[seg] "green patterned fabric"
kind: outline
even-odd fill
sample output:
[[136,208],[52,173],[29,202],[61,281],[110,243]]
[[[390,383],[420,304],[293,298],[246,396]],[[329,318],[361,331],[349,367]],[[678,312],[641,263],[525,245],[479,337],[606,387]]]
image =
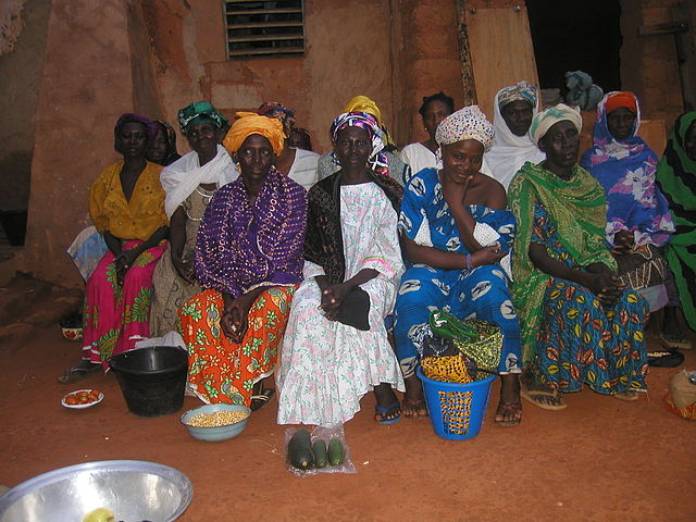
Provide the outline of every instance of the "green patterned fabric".
[[666,257],[675,280],[684,316],[690,328],[696,331],[696,251],[694,247],[696,243],[696,162],[688,157],[684,148],[687,134],[696,121],[696,112],[687,112],[678,118],[670,135],[664,155],[657,166],[656,181],[669,203],[676,230],[666,248]]
[[182,133],[186,134],[186,129],[189,125],[203,121],[203,119],[209,119],[219,128],[225,127],[228,123],[227,119],[208,101],[199,101],[192,103],[178,111],[178,120]]
[[531,362],[534,356],[535,336],[542,313],[543,300],[547,284],[551,276],[537,269],[528,257],[533,227],[535,202],[541,203],[556,222],[562,243],[579,266],[586,266],[596,263],[603,263],[615,271],[618,267],[605,242],[606,204],[603,188],[589,173],[576,164],[573,168],[573,175],[570,180],[564,180],[542,166],[527,162],[511,182],[508,193],[508,198],[517,223],[517,231],[513,247],[512,267],[513,277],[513,301],[521,321],[522,333],[522,355],[524,364]]

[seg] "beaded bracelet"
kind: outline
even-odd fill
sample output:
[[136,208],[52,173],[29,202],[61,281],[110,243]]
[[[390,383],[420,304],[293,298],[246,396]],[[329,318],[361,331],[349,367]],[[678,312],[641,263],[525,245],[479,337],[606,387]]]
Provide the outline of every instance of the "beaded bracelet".
[[471,254],[467,254],[466,257],[466,266],[468,271],[471,271],[472,269],[472,258]]

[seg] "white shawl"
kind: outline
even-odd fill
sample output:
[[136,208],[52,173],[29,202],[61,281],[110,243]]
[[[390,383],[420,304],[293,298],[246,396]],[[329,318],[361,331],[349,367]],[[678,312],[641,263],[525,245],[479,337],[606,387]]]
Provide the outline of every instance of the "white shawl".
[[186,154],[176,161],[162,170],[160,177],[161,184],[166,194],[165,199],[165,212],[170,219],[176,210],[200,184],[215,183],[218,188],[235,180],[239,174],[230,156],[222,146],[218,144],[216,156],[202,167],[199,164],[199,158],[197,153],[193,151]]
[[[492,177],[501,183],[506,191],[512,179],[526,161],[536,164],[546,159],[545,154],[541,151],[528,135],[518,136],[512,133],[501,114],[498,102],[500,91],[495,95],[494,106],[494,129],[495,133],[493,145],[489,151],[485,153],[484,158],[492,172]],[[537,113],[539,107],[533,107],[533,116]]]

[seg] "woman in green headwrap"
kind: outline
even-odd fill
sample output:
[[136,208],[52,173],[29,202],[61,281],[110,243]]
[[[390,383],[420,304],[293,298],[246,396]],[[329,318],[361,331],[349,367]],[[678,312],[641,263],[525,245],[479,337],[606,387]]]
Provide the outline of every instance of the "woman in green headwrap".
[[643,330],[647,314],[647,304],[636,292],[621,287],[616,272],[616,263],[605,242],[606,204],[603,188],[591,175],[577,164],[579,137],[582,121],[579,113],[567,106],[560,104],[536,115],[530,128],[532,138],[548,158],[537,165],[527,162],[511,182],[509,199],[517,221],[517,233],[513,249],[513,300],[521,320],[524,364],[526,368],[526,388],[521,395],[541,408],[555,410],[567,407],[559,394],[580,391],[585,383],[596,392],[626,400],[637,399],[637,392],[646,390],[647,356]]
[[662,192],[667,198],[676,228],[675,232],[666,248],[666,256],[675,279],[682,308],[687,323],[692,330],[696,330],[696,117],[696,112],[690,112],[680,115],[675,123],[663,157],[657,167],[656,179]]

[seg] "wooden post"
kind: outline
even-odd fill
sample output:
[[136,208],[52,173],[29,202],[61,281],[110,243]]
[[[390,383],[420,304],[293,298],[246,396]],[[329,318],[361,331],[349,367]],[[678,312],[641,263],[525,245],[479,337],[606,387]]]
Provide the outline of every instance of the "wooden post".
[[468,2],[467,0],[456,0],[457,7],[458,27],[457,34],[458,32],[459,57],[460,55],[462,81],[464,94],[463,105],[466,106],[477,103],[474,74],[470,51],[467,27],[466,11]]

